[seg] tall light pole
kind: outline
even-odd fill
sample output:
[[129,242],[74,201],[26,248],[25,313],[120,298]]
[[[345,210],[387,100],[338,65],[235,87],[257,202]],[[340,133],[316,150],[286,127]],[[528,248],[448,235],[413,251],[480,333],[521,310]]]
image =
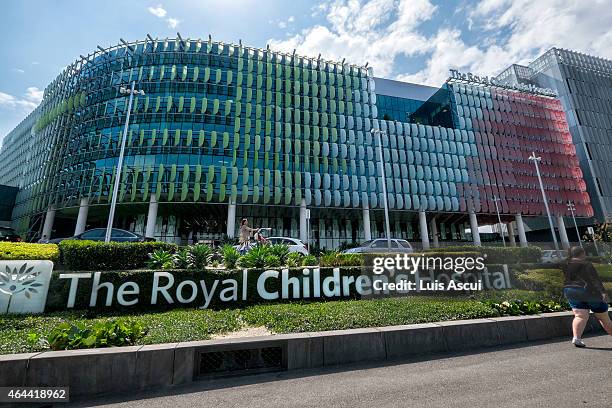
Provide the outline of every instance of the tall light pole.
[[535,152],[532,152],[532,155],[528,158],[534,162],[539,183],[544,203],[548,218],[550,228],[552,236],[555,249],[557,252],[559,259],[561,259],[562,255],[559,249],[553,222],[550,212],[542,180],[539,168],[539,162],[541,161],[541,157],[536,156]]
[[389,252],[391,248],[390,227],[388,209],[387,195],[386,184],[386,179],[384,167],[383,162],[383,156],[381,134],[383,131],[375,129],[371,129],[371,133],[377,138],[376,142],[378,145],[379,163],[382,180],[383,198],[386,231],[387,245]]
[[118,90],[122,94],[129,94],[129,99],[126,116],[124,128],[122,136],[120,152],[116,170],[115,182],[113,186],[113,192],[105,236],[105,242],[110,242],[118,194],[119,186],[121,179],[121,175],[124,157],[128,129],[133,99],[133,95],[136,94],[144,95],[144,90],[136,91],[135,88],[135,81],[132,81],[131,88],[127,89],[123,86]]
[[579,229],[578,229],[575,217],[575,206],[573,202],[572,201],[568,201],[567,207],[568,209],[571,213],[576,231],[580,247],[583,248],[583,245],[580,236]]
[[494,202],[498,220],[500,227],[501,234],[503,243],[503,246],[506,247],[506,243],[503,229],[500,215],[499,211],[498,202],[502,200],[495,195],[494,194],[492,202],[493,201]]

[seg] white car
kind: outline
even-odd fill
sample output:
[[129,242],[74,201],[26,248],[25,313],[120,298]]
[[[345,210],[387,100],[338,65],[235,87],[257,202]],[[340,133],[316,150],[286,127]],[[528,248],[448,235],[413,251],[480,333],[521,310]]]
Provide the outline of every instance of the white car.
[[380,238],[361,243],[359,247],[347,249],[342,253],[381,253],[385,252],[398,253],[412,253],[413,249],[408,241],[403,239],[390,239],[390,249],[386,238]]
[[269,237],[267,239],[270,244],[283,244],[289,246],[289,252],[296,252],[301,254],[305,256],[310,255],[308,250],[307,245],[298,239],[285,237]]
[[560,250],[559,252],[561,252],[561,257],[559,257],[559,255],[556,250],[543,250],[542,253],[541,259],[541,263],[548,264],[558,263],[563,261],[567,258],[568,254],[566,250]]

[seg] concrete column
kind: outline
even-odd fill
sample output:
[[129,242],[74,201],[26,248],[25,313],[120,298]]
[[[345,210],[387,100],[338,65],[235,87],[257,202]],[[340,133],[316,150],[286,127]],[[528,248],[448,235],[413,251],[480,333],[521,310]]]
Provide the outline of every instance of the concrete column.
[[307,243],[308,241],[308,232],[307,225],[308,221],[306,217],[307,208],[306,207],[306,200],[302,198],[299,213],[299,238],[302,242]]
[[158,205],[155,194],[151,194],[148,212],[146,223],[145,232],[145,236],[152,238],[155,236],[155,229],[158,209]]
[[522,218],[522,216],[519,212],[519,214],[516,214],[515,219],[516,220],[519,239],[520,245],[521,247],[525,247],[529,245],[528,244],[526,236],[525,229]]
[[369,207],[366,203],[363,207],[363,221],[364,237],[366,241],[372,239],[371,232],[370,216],[369,211]]
[[78,235],[84,232],[86,227],[89,206],[87,197],[81,198],[76,224],[74,235]]
[[469,213],[470,228],[473,239],[473,242],[475,246],[481,246],[481,242],[479,233],[478,226],[477,218],[475,212],[471,211]]
[[516,241],[515,237],[514,224],[511,222],[506,224],[508,232],[508,235],[511,248],[512,247],[516,247]]
[[429,237],[428,230],[426,215],[425,211],[419,211],[420,234],[421,236],[422,244],[422,248],[425,249],[429,249],[430,247]]
[[559,232],[561,244],[564,249],[569,250],[570,246],[570,245],[566,229],[564,222],[564,219],[562,215],[558,215],[560,216],[557,216],[557,224]]
[[42,237],[45,237],[46,239],[50,239],[55,216],[56,212],[56,210],[54,206],[52,206],[48,208],[45,218],[44,224],[43,226]]
[[236,215],[236,204],[231,202],[228,205],[227,226],[226,233],[228,237],[229,238],[233,238],[235,237]]
[[434,248],[438,248],[439,246],[438,231],[435,216],[430,222],[430,226],[431,230],[433,245]]

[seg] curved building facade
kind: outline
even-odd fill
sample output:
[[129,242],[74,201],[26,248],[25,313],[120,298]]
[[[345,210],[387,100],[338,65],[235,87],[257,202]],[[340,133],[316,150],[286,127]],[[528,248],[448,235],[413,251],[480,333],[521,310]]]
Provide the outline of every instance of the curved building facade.
[[[214,41],[174,39],[158,40],[149,39],[98,50],[74,63],[46,88],[42,103],[5,141],[0,157],[13,163],[0,176],[0,183],[20,186],[12,221],[23,235],[69,235],[88,226],[105,226],[114,183],[120,182],[116,225],[165,240],[185,242],[216,239],[234,234],[237,218],[249,216],[252,225],[273,228],[273,234],[306,238],[308,221],[314,245],[330,248],[342,242],[356,241],[383,234],[383,182],[386,188],[394,236],[424,240],[431,234],[446,240],[460,237],[469,212],[487,220],[495,214],[493,198],[499,199],[499,209],[505,219],[518,214],[543,216],[544,208],[533,167],[527,158],[534,150],[543,159],[540,164],[553,214],[565,216],[567,199],[575,202],[578,216],[593,215],[561,106],[555,98],[449,80],[429,104],[421,100],[422,119],[397,121],[378,118],[376,83],[370,68]],[[129,99],[118,91],[134,81],[137,91],[130,113],[123,172],[115,174]],[[383,180],[375,135],[372,130],[381,131]],[[440,123],[437,109],[446,109],[449,116]],[[311,209],[311,220],[306,220],[306,209]]]

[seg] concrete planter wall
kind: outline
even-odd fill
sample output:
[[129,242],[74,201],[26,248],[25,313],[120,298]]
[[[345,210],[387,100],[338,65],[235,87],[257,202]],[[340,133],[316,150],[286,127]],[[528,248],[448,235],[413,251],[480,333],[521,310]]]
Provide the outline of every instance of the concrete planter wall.
[[[249,338],[216,340],[87,350],[58,351],[0,356],[0,386],[70,386],[70,396],[76,397],[141,390],[189,383],[198,378],[199,359],[202,353],[275,347],[283,349],[282,370],[291,370],[342,365],[370,361],[391,361],[426,354],[469,350],[571,336],[572,312],[561,312],[531,316],[494,318],[336,331],[303,333]],[[592,332],[600,330],[599,324],[593,320],[587,329]]]

